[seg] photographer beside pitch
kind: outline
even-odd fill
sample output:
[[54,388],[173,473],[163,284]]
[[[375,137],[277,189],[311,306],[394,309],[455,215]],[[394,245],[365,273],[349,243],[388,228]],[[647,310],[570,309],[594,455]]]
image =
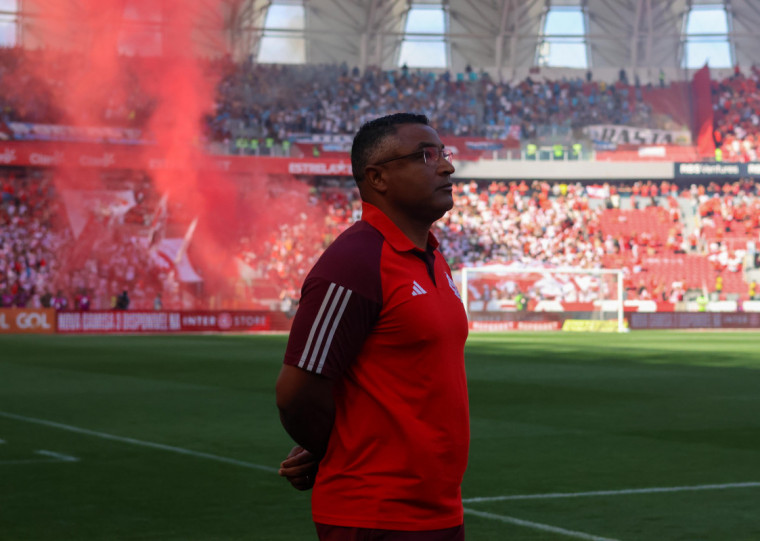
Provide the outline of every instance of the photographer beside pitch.
[[361,127],[354,139],[351,154],[353,173],[363,202],[362,219],[346,230],[329,246],[307,276],[292,327],[276,391],[281,420],[288,433],[298,444],[281,464],[280,473],[298,490],[312,489],[312,514],[320,541],[376,540],[423,541],[464,541],[461,483],[466,467],[469,443],[469,414],[464,359],[468,325],[461,299],[430,226],[452,208],[451,157],[425,116],[401,113],[372,120]]

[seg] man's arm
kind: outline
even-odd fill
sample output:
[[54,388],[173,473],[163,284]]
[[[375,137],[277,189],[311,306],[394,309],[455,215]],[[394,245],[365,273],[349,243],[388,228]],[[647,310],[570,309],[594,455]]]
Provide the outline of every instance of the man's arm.
[[333,395],[333,382],[327,378],[290,365],[283,365],[276,384],[276,398],[282,424],[290,436],[302,447],[307,450],[319,460],[324,456],[335,416],[335,407]]
[[[381,290],[377,298],[356,292],[346,285],[339,285],[322,277],[306,277],[298,309],[294,317],[284,361],[276,386],[276,399],[283,427],[298,444],[280,465],[279,474],[287,479],[297,490],[307,490],[313,486],[319,463],[326,452],[335,417],[334,382],[339,380],[357,356],[364,342],[374,325],[381,307]],[[323,334],[328,327],[332,330],[324,344],[321,338],[313,343],[311,337],[319,328]],[[334,273],[345,274],[345,265],[336,263],[338,269],[326,269]],[[339,256],[338,261],[365,261],[352,255],[352,259]],[[363,276],[371,273],[360,269],[352,274]],[[340,306],[339,310],[324,310],[327,304],[334,307]],[[316,353],[322,354],[319,364],[314,362]]]

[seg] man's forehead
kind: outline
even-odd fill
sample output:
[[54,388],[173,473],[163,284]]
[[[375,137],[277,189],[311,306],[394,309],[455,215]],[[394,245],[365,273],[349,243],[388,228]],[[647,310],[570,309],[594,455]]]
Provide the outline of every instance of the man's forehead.
[[399,144],[399,146],[406,148],[422,148],[428,146],[441,146],[442,144],[436,131],[431,126],[423,124],[403,124],[398,126],[395,134],[393,137]]

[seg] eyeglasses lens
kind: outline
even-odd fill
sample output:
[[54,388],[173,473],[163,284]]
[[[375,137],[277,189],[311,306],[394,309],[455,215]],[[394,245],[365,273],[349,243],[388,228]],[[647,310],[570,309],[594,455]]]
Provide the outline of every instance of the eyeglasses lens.
[[451,151],[447,150],[443,150],[436,147],[429,147],[424,149],[423,153],[423,157],[426,164],[431,165],[437,165],[441,157],[442,157],[449,162],[451,162],[453,157]]

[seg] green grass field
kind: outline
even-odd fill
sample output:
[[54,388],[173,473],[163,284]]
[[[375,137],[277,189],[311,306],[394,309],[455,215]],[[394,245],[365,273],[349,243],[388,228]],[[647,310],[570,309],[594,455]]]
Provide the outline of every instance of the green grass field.
[[[635,332],[627,334],[472,334],[466,349],[473,425],[470,463],[463,488],[468,540],[617,540],[760,541],[760,333]],[[295,491],[274,472],[292,444],[278,423],[273,390],[286,336],[71,337],[1,336],[0,341],[0,539],[4,541],[121,540],[314,540],[308,494]]]

